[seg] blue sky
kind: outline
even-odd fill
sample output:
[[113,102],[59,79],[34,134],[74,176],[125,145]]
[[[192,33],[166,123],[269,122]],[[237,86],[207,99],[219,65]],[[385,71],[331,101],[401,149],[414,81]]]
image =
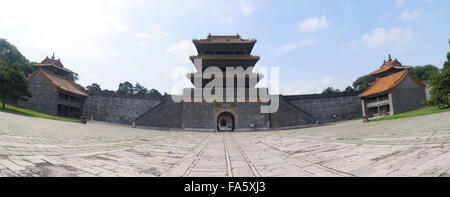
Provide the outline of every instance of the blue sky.
[[[308,0],[285,1],[251,0],[216,1],[210,0],[181,1],[131,0],[23,1],[0,0],[0,37],[5,38],[18,47],[30,61],[40,61],[55,52],[65,65],[80,75],[79,83],[85,86],[95,82],[107,89],[116,89],[119,83],[127,80],[133,83],[138,82],[149,88],[155,88],[162,92],[171,92],[175,85],[180,83],[178,76],[194,70],[194,66],[188,61],[188,56],[196,53],[191,39],[204,38],[209,34],[239,34],[245,38],[256,38],[258,41],[252,54],[262,56],[258,66],[267,67],[280,67],[280,88],[282,94],[299,94],[318,93],[328,86],[343,89],[358,77],[377,69],[387,57],[389,53],[405,65],[418,65],[433,64],[441,68],[449,49],[448,42],[450,35],[450,0],[386,0],[382,1]],[[188,85],[189,80],[183,80],[181,84]]]

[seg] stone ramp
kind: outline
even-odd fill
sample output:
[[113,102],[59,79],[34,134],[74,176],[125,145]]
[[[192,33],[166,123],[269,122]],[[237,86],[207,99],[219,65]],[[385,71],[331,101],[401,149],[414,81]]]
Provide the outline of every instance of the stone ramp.
[[292,104],[285,100],[280,95],[279,104],[279,109],[276,113],[272,114],[271,115],[271,126],[273,129],[282,128],[287,128],[299,126],[313,125],[316,124],[316,120],[313,116]]
[[175,103],[170,97],[166,97],[165,100],[154,108],[148,111],[135,119],[135,123],[137,126],[141,126],[157,128],[181,128],[182,120],[182,103]]

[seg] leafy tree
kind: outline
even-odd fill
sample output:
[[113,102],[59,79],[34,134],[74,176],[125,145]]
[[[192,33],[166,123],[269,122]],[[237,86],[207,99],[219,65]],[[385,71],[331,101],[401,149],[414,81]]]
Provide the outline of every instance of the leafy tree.
[[338,93],[342,92],[338,89],[334,89],[333,87],[329,87],[325,89],[322,93],[323,94],[327,94]]
[[409,72],[417,77],[420,81],[424,81],[429,80],[430,77],[434,74],[439,73],[439,68],[436,67],[436,66],[429,64],[428,65],[422,66],[417,66],[409,70]]
[[118,94],[131,95],[133,95],[134,91],[134,87],[133,86],[130,82],[126,81],[127,82],[121,83],[120,82],[119,87],[117,91]]
[[26,77],[29,74],[33,73],[34,70],[30,63],[20,52],[15,46],[10,44],[9,42],[4,39],[0,38],[0,62],[4,62],[6,65],[10,65],[15,64],[19,67],[19,70],[23,71]]
[[2,99],[2,108],[5,109],[5,102],[8,101],[26,100],[26,97],[31,97],[31,92],[28,86],[29,80],[25,75],[18,63],[14,63],[9,65],[3,62],[4,63],[0,63],[0,96]]
[[[446,70],[450,69],[450,52],[448,52],[447,55],[447,60],[444,64],[443,66],[443,70],[448,69]],[[450,38],[449,40],[449,46],[450,44]]]
[[[447,60],[444,64],[442,71],[439,73],[432,75],[430,79],[429,84],[432,88],[430,92],[431,96],[430,100],[427,101],[427,103],[433,105],[441,107],[439,108],[446,107],[450,107],[450,102],[449,104],[450,98],[450,63],[449,65],[450,59],[450,52],[448,53],[447,54]],[[450,44],[450,39],[449,41],[449,46]]]
[[370,85],[370,83],[374,82],[376,79],[376,77],[371,75],[365,75],[360,77],[352,84],[355,90],[361,92],[366,90]]
[[447,55],[447,60],[444,64],[443,69],[445,69],[449,70],[450,68],[450,52],[448,52]]
[[442,69],[444,70],[440,73],[432,75],[432,76],[429,83],[432,88],[430,92],[431,96],[430,100],[426,101],[430,104],[433,105],[438,106],[441,108],[446,107],[450,107],[449,101],[450,99],[450,69]]
[[137,95],[147,95],[148,93],[148,92],[147,88],[146,88],[138,83],[136,83],[134,87],[134,94]]
[[75,82],[76,87],[85,92],[87,92],[87,90],[83,85],[76,83]]
[[91,95],[93,94],[102,92],[102,90],[100,86],[101,85],[99,85],[95,83],[92,84],[86,87],[87,91],[88,94]]
[[76,73],[72,73],[68,75],[67,78],[73,82],[75,82],[79,79],[79,75]]
[[355,91],[351,86],[347,86],[345,90],[343,91],[346,92],[355,92]]
[[110,95],[116,94],[116,92],[111,90],[105,89],[103,90],[102,91],[102,92],[108,94],[112,94]]
[[148,95],[153,96],[162,96],[160,92],[159,91],[155,89],[151,89],[148,93]]

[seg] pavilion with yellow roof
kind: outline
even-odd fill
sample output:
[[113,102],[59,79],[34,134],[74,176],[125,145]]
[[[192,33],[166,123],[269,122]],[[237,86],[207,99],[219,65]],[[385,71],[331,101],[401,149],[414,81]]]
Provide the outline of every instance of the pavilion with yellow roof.
[[425,84],[418,80],[408,70],[412,68],[411,66],[403,66],[397,59],[393,60],[389,54],[388,61],[384,61],[383,65],[377,70],[370,74],[377,77],[376,81],[372,83],[366,90],[359,95],[362,101],[362,112],[365,117],[374,117],[387,115],[391,115],[416,109],[423,106],[423,101],[426,100]]

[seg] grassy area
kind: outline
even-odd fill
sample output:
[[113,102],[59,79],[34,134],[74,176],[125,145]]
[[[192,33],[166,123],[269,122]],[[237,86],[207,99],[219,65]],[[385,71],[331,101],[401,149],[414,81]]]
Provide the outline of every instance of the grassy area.
[[403,118],[413,117],[417,116],[421,116],[438,113],[446,112],[450,111],[450,108],[447,108],[441,109],[435,106],[431,106],[433,107],[426,107],[419,109],[407,112],[397,114],[390,116],[383,117],[369,120],[372,122],[373,121],[379,121],[396,119]]
[[363,118],[361,115],[360,117],[356,117],[349,120],[362,120]]
[[5,109],[2,109],[1,106],[1,99],[0,101],[0,111],[5,112],[13,113],[15,114],[33,117],[43,118],[48,119],[64,121],[77,123],[81,122],[79,120],[62,117],[52,115],[38,112],[32,110],[26,109],[21,108],[8,105],[5,106]]

